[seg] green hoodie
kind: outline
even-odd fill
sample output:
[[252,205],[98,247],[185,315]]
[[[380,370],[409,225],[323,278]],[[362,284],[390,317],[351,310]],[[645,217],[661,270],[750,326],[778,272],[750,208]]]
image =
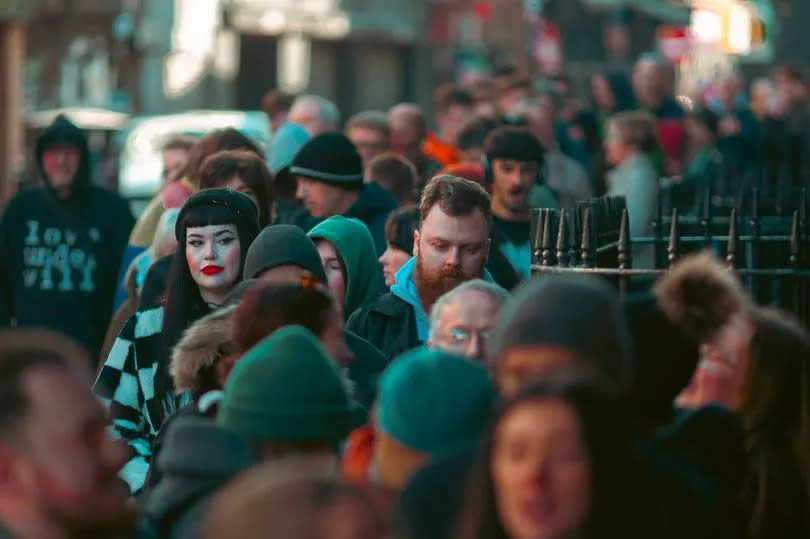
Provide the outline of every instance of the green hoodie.
[[334,246],[346,269],[346,293],[344,303],[344,312],[347,317],[356,310],[373,300],[378,290],[378,275],[381,271],[378,263],[373,240],[366,226],[358,219],[339,216],[333,216],[314,227],[307,235],[314,241],[323,240],[328,241]]

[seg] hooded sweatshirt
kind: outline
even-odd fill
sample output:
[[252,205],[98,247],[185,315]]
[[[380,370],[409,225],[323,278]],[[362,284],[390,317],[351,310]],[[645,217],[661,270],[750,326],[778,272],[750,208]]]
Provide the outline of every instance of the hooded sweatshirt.
[[[88,146],[85,134],[61,114],[41,135],[36,144],[36,161],[45,186],[20,191],[8,204],[0,220],[0,325],[39,326],[63,332],[86,347],[92,360],[96,363],[111,316],[120,261],[134,220],[126,202],[115,194],[91,184]],[[80,162],[68,196],[60,198],[52,187],[44,171],[42,161],[45,150],[56,145],[69,145],[80,149]]]
[[242,471],[259,462],[258,456],[247,440],[234,432],[219,426],[209,419],[190,416],[176,419],[167,433],[165,445],[157,462],[162,478],[143,504],[142,527],[150,536],[174,539],[198,537],[205,513],[217,490]]
[[346,272],[345,279],[346,290],[343,309],[346,316],[373,300],[379,290],[384,286],[381,280],[382,270],[378,263],[372,238],[366,226],[360,220],[339,216],[334,216],[322,222],[310,231],[308,235],[313,241],[326,240],[334,246],[341,259]]

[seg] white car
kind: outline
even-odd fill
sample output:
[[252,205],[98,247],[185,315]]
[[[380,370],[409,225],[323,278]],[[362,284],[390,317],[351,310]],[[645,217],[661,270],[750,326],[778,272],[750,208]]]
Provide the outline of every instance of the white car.
[[162,160],[162,147],[169,137],[180,134],[201,137],[213,130],[230,127],[235,128],[259,145],[264,151],[268,146],[271,133],[266,115],[260,111],[191,111],[177,114],[154,116],[143,116],[131,118],[120,132],[122,148],[119,161],[119,193],[133,202],[133,208],[137,214],[161,186]]

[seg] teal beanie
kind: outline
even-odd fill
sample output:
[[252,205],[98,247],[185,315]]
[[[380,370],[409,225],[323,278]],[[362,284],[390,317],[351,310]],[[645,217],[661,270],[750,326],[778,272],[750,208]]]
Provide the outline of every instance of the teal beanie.
[[351,413],[349,396],[344,381],[335,364],[328,356],[312,333],[302,326],[287,326],[276,331],[245,354],[228,377],[216,422],[248,438],[277,441],[299,442],[310,441],[337,442],[346,437],[350,430]]
[[473,361],[439,351],[421,348],[397,358],[383,374],[380,383],[377,411],[377,426],[382,432],[408,448],[428,455],[433,459],[458,453],[474,447],[487,424],[495,398],[495,391],[486,369]]

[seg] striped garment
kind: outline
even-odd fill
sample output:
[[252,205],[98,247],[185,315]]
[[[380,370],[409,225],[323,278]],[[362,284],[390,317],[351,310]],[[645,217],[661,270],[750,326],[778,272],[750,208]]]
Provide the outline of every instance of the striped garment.
[[134,455],[121,470],[120,476],[129,486],[133,494],[139,491],[143,485],[149,466],[152,442],[166,417],[174,411],[179,404],[171,395],[155,396],[155,372],[160,361],[166,361],[162,340],[163,306],[153,308],[136,312],[122,328],[95,382],[94,390],[108,409],[112,423],[111,427],[114,437],[124,440],[130,447]]

